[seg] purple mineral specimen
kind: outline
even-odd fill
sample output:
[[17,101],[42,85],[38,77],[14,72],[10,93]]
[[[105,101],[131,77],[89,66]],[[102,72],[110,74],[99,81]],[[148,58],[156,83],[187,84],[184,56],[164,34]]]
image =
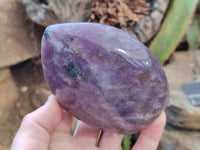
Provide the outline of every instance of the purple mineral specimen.
[[93,23],[68,23],[62,24],[52,25],[46,28],[42,42],[42,61],[44,74],[47,82],[52,92],[56,97],[60,105],[74,116],[88,124],[98,128],[126,134],[134,133],[142,129],[151,123],[164,109],[168,103],[169,95],[169,90],[167,80],[165,74],[161,65],[154,55],[141,43],[125,32],[116,28],[110,26]]

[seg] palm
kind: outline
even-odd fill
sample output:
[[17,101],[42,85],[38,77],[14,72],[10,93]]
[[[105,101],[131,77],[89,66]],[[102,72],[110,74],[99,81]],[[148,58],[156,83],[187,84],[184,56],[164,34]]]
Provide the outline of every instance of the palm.
[[[89,126],[79,121],[74,137],[69,134],[72,122],[72,116],[61,108],[58,104],[53,96],[50,96],[46,104],[41,107],[35,111],[27,115],[24,119],[19,129],[13,142],[11,150],[72,150],[78,150],[82,149],[87,150],[119,150],[121,145],[122,135],[117,134],[108,132],[104,133],[100,143],[99,147],[96,147],[95,145],[98,133],[98,129]],[[140,136],[138,140],[132,150],[144,150],[148,149],[151,150],[155,150],[157,146],[165,124],[165,117],[164,112],[158,119],[141,132]]]
[[[98,150],[100,149],[95,146],[95,144],[98,132],[98,130],[87,125],[81,122],[78,123],[79,129],[76,133],[75,137],[74,137],[69,134],[71,121],[71,118],[67,112],[64,112],[63,116],[64,116],[56,129],[51,133],[50,138],[48,145],[49,145],[49,149],[55,150],[57,149],[62,150],[66,150],[66,148],[74,150],[79,150],[84,148],[84,150]],[[105,142],[104,145],[101,145],[101,149],[103,150],[105,146]],[[119,147],[119,143],[117,146]],[[108,150],[110,149],[105,149]],[[113,135],[114,137],[114,134]]]
[[72,136],[68,134],[63,132],[62,132],[57,131],[53,132],[50,138],[49,145],[49,149],[55,150],[57,149],[62,150],[66,150],[67,148],[70,149],[75,150],[79,150],[83,148],[84,146],[84,150],[95,150],[99,149],[94,145],[95,144],[91,142],[93,141],[84,140],[86,139],[82,138],[76,139],[72,137]]

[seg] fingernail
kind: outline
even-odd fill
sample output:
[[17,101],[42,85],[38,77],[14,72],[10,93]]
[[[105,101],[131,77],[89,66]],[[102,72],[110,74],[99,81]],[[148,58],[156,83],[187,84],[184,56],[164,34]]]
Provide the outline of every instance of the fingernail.
[[45,104],[46,105],[48,106],[49,105],[53,102],[54,96],[52,95],[50,95],[47,100]]

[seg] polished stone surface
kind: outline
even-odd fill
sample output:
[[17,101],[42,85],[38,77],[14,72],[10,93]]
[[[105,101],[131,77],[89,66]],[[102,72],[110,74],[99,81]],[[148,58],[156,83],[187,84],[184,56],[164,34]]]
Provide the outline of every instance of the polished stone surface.
[[141,43],[132,37],[127,33],[110,26],[92,23],[69,23],[65,24],[50,25],[45,31],[42,42],[42,57],[43,69],[46,80],[51,90],[56,97],[61,106],[79,119],[90,125],[100,128],[124,134],[133,133],[142,129],[152,122],[163,110],[168,103],[169,91],[167,80],[162,67],[154,55]]

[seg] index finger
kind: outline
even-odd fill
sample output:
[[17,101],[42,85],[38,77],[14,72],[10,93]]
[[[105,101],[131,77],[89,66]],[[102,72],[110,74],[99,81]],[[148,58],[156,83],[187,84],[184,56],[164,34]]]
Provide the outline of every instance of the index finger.
[[140,135],[137,141],[133,147],[132,150],[156,150],[156,149],[158,145],[164,128],[166,121],[166,116],[164,112],[154,121],[154,122],[147,127],[141,131]]

